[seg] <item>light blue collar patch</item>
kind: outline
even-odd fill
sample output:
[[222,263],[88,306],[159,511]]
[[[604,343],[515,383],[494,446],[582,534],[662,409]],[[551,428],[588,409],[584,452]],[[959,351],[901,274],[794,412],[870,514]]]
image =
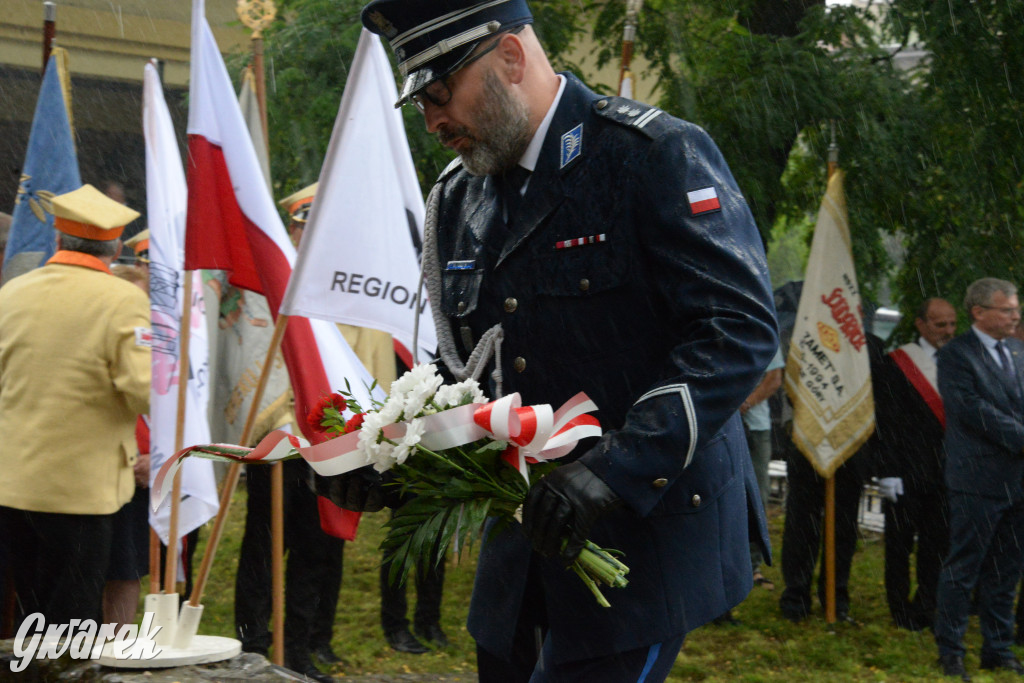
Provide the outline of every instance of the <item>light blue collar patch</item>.
[[560,149],[560,168],[563,168],[581,155],[582,149],[582,140],[583,124],[581,123],[575,127],[562,135]]

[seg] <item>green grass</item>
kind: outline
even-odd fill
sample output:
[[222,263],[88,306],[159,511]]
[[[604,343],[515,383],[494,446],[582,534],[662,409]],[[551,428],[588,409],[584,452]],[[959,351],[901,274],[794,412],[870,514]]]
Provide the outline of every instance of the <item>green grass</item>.
[[[779,569],[770,566],[764,573],[778,586],[774,592],[758,587],[732,614],[742,622],[739,626],[706,626],[690,634],[670,676],[669,681],[745,682],[794,681],[932,681],[938,678],[935,646],[930,631],[912,633],[894,628],[884,600],[882,537],[867,532],[855,555],[851,579],[852,615],[861,625],[839,625],[831,632],[820,610],[801,624],[793,624],[780,617],[776,602],[783,587]],[[344,579],[335,624],[334,649],[345,660],[332,671],[337,675],[424,673],[475,673],[474,644],[465,627],[475,561],[472,555],[449,563],[445,585],[442,625],[452,642],[448,648],[421,655],[400,654],[388,648],[379,625],[378,546],[387,516],[384,512],[365,515],[356,541],[345,544]],[[243,527],[245,500],[244,487],[239,487],[203,601],[205,608],[200,633],[233,637],[234,576]],[[1019,680],[1009,674],[992,675],[978,670],[979,635],[976,617],[972,619],[967,639],[967,665],[977,682]],[[783,516],[774,506],[769,512],[776,557],[779,551]],[[410,604],[415,600],[415,590],[409,589]],[[643,568],[633,567],[637,580]],[[204,549],[201,539],[196,564]]]

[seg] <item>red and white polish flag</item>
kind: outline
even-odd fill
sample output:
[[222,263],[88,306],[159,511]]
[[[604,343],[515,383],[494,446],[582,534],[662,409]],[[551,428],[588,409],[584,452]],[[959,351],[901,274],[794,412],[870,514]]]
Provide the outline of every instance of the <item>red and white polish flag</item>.
[[694,216],[720,209],[720,203],[714,185],[696,190],[687,192],[687,197],[690,207],[692,216]]
[[[256,153],[220,52],[204,14],[204,0],[193,0],[190,93],[188,128],[189,155],[187,176],[188,200],[185,247],[185,269],[190,270],[204,268],[230,271],[229,281],[236,286],[265,295],[275,320],[295,264],[296,252],[281,221],[261,171]],[[295,396],[296,422],[310,440],[318,440],[309,430],[305,417],[322,395],[345,386],[346,378],[358,400],[364,405],[371,405],[368,387],[374,381],[333,323],[300,317],[290,317],[281,346]]]

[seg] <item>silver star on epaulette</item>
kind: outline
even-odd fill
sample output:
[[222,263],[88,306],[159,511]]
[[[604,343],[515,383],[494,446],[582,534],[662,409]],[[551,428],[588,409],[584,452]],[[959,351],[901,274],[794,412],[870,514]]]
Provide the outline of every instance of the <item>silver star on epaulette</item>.
[[635,108],[630,110],[629,109],[628,116],[633,117],[634,117],[640,114],[642,110],[638,109]]
[[615,111],[620,114],[625,114],[629,111],[629,107],[626,105],[622,105]]

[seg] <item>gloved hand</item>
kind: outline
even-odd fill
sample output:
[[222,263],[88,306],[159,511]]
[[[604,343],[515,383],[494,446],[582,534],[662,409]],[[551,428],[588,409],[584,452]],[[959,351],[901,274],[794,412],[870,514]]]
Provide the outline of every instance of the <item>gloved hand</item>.
[[314,474],[311,488],[317,495],[324,496],[336,505],[351,511],[364,512],[373,512],[381,510],[385,505],[385,494],[381,475],[370,466],[365,466],[345,474],[327,477]]
[[580,462],[574,462],[559,467],[544,477],[531,488],[524,503],[523,514],[523,529],[536,551],[545,556],[561,556],[567,565],[572,563],[583,549],[593,522],[604,513],[621,505],[622,501],[606,483]]
[[878,487],[880,495],[893,503],[897,502],[898,497],[904,493],[903,480],[899,477],[885,477],[878,479]]

